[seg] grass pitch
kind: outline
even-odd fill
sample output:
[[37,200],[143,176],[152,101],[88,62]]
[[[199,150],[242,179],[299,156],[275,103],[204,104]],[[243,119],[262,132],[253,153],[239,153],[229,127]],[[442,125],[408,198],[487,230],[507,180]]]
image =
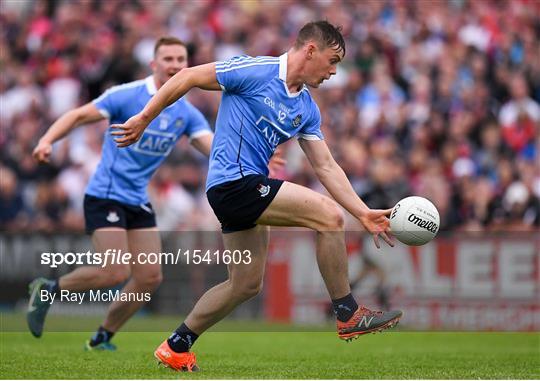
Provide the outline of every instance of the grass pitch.
[[[367,335],[347,344],[337,339],[335,332],[289,332],[269,331],[267,325],[261,325],[261,330],[254,332],[237,331],[233,332],[214,331],[206,333],[194,347],[202,371],[197,373],[178,373],[158,366],[152,355],[153,351],[177,324],[180,319],[173,319],[166,326],[158,325],[166,332],[121,332],[112,340],[120,347],[116,353],[94,352],[83,352],[83,344],[90,337],[90,332],[45,332],[41,339],[36,339],[26,332],[5,332],[5,323],[1,334],[0,353],[1,357],[0,378],[5,379],[202,379],[375,379],[477,379],[540,379],[540,333],[405,332],[401,331],[389,331],[382,334]],[[135,326],[156,328],[151,318],[134,319]],[[51,317],[58,325],[63,318]]]

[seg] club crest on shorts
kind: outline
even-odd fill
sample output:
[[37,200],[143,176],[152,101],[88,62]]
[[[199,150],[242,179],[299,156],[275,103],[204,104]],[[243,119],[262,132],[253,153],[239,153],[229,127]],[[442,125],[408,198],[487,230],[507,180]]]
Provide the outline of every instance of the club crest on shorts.
[[116,211],[114,211],[110,210],[106,218],[107,221],[113,223],[118,222],[120,219]]
[[302,115],[300,114],[293,119],[292,124],[295,128],[299,127],[302,121]]
[[258,190],[261,196],[262,197],[266,197],[270,192],[270,186],[268,185],[258,184],[257,186],[257,190]]

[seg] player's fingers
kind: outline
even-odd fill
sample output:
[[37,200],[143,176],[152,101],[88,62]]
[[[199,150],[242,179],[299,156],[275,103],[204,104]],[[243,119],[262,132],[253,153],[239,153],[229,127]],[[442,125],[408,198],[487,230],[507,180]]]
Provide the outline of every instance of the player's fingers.
[[126,135],[127,136],[125,136],[118,138],[114,139],[114,140],[117,144],[117,145],[126,143],[127,142],[130,140],[130,137]]
[[132,141],[126,141],[126,142],[118,144],[117,143],[117,147],[121,148],[129,146],[135,142]]
[[127,136],[123,138],[118,138],[114,140],[117,142],[117,147],[126,147],[138,141],[140,137],[134,134],[130,134],[132,135],[127,135]]
[[392,209],[385,209],[387,210],[383,210],[382,213],[385,216],[390,216]]
[[380,244],[379,240],[378,233],[375,233],[373,236],[374,241],[375,245],[378,248],[376,249],[380,249]]
[[48,162],[48,157],[50,153],[43,149],[37,149],[33,151],[33,158],[39,162]]
[[392,238],[386,232],[382,232],[381,235],[381,236],[383,239],[389,246],[394,247],[394,243]]
[[40,157],[40,161],[47,163],[49,162],[50,155],[50,151],[48,150],[44,150],[46,151],[41,151]]
[[124,136],[130,133],[130,131],[126,130],[119,130],[117,131],[112,131],[111,130],[110,135],[117,136]]
[[109,127],[112,129],[116,129],[125,130],[130,129],[130,127],[125,125],[126,124],[113,124]]

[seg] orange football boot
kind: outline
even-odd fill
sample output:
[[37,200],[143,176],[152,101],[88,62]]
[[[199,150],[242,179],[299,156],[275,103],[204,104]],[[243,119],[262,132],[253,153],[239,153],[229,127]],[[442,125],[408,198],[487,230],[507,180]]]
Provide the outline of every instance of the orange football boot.
[[337,321],[337,330],[339,338],[348,342],[359,337],[359,336],[363,334],[381,332],[382,330],[394,327],[399,321],[403,314],[402,311],[396,310],[387,312],[377,311],[373,311],[361,305],[347,322]]
[[190,352],[186,352],[178,353],[173,351],[168,344],[167,339],[154,351],[154,356],[160,364],[177,371],[192,372],[198,371],[200,369],[196,364],[196,358],[194,353]]

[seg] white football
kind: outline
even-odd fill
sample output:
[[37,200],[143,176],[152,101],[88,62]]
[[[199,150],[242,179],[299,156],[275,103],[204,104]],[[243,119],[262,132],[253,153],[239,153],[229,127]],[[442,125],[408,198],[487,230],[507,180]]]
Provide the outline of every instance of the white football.
[[437,208],[426,198],[415,196],[411,196],[401,200],[394,206],[390,215],[390,227],[394,236],[403,243],[412,246],[417,246],[424,245],[435,237],[439,229],[440,223],[440,218]]

